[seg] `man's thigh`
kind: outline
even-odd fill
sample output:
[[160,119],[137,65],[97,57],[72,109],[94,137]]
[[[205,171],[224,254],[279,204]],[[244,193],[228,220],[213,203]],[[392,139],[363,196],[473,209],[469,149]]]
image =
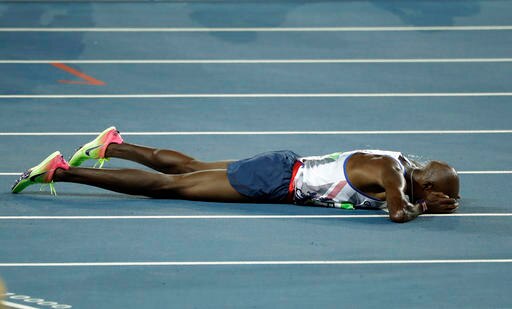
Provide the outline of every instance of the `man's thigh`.
[[181,198],[185,199],[206,201],[227,202],[252,202],[249,198],[241,194],[232,187],[228,179],[226,169],[216,169],[214,170],[209,170],[199,171],[181,175],[176,175],[176,191]]

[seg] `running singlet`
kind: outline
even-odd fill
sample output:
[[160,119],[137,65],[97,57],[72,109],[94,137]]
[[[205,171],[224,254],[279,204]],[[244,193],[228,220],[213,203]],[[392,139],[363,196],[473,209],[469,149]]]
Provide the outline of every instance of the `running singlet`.
[[380,209],[387,210],[386,201],[376,199],[364,194],[353,186],[348,179],[346,172],[346,163],[352,154],[359,153],[364,153],[388,156],[396,160],[400,165],[405,174],[405,168],[398,158],[401,157],[408,161],[400,152],[385,151],[377,150],[358,150],[349,152],[342,152],[321,156],[302,157],[298,159],[304,164],[299,169],[293,181],[295,186],[294,199],[294,203],[302,205],[311,205],[352,209],[351,205],[358,208]]

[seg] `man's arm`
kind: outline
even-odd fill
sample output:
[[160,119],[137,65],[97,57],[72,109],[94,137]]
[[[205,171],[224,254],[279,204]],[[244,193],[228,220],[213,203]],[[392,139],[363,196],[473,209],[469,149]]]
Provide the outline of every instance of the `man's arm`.
[[[395,161],[389,158],[383,158],[381,165],[381,175],[380,180],[381,186],[386,190],[386,198],[390,219],[395,222],[402,223],[412,220],[425,211],[421,204],[411,204],[405,195],[405,178],[403,177],[401,168]],[[428,191],[423,202],[426,207],[425,213],[451,213],[456,211],[459,205],[456,199],[451,198],[441,192]]]
[[404,191],[406,183],[399,165],[393,160],[389,158],[383,158],[380,181],[381,186],[385,189],[387,206],[389,211],[389,217],[393,222],[402,223],[412,220],[422,213],[422,206],[419,204],[415,205],[409,202],[405,195]]

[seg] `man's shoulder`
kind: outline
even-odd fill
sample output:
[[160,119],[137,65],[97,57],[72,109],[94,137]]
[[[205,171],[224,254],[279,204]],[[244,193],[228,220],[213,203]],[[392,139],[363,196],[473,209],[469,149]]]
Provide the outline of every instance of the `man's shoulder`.
[[383,173],[387,174],[390,173],[397,173],[402,174],[403,170],[403,166],[400,163],[400,162],[393,158],[394,157],[379,155],[374,155],[373,157],[365,162],[367,164],[373,168],[378,169]]

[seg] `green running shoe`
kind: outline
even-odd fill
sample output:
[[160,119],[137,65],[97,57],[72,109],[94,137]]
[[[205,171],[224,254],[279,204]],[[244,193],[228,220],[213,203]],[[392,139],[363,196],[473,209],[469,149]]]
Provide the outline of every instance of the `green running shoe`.
[[105,153],[108,146],[112,143],[121,144],[123,140],[118,130],[114,127],[109,127],[97,136],[95,139],[79,148],[76,151],[72,156],[69,161],[70,166],[77,167],[87,160],[92,159],[98,160],[95,166],[99,163],[99,167],[100,169],[107,160],[108,162],[108,158],[105,158]]
[[54,196],[56,193],[53,183],[53,176],[57,168],[61,168],[66,170],[69,169],[69,165],[58,150],[43,160],[40,164],[28,170],[21,175],[12,187],[11,190],[12,193],[19,193],[29,186],[37,183],[42,184],[49,184],[51,192]]

